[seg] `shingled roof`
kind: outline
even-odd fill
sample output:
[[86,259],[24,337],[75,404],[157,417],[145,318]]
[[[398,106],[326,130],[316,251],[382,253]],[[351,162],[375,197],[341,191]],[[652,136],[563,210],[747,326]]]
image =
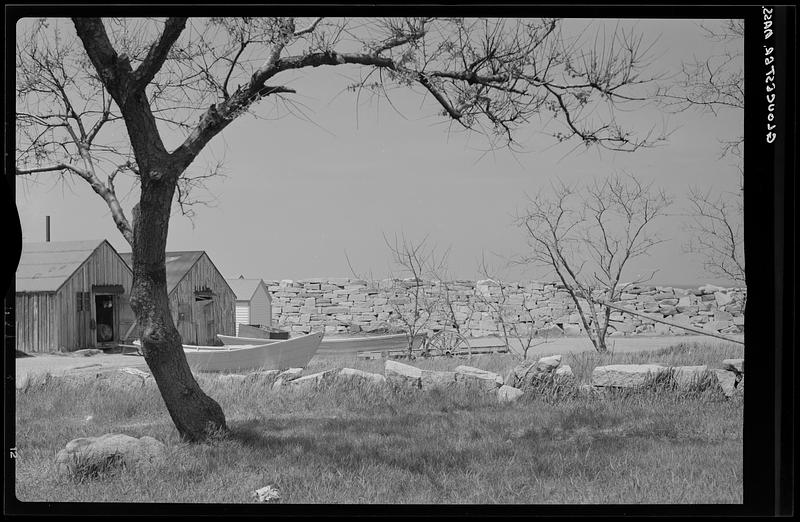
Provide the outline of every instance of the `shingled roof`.
[[243,301],[251,300],[259,284],[264,280],[260,279],[230,278],[225,278],[228,284],[234,292],[236,296],[236,300]]
[[[203,251],[180,251],[178,252],[166,252],[166,270],[167,292],[171,292],[186,274],[194,265],[204,253]],[[132,260],[132,252],[119,253],[131,269],[133,269]]]
[[86,240],[78,241],[27,243],[23,243],[21,255],[16,274],[16,292],[55,292],[68,280],[105,240]]

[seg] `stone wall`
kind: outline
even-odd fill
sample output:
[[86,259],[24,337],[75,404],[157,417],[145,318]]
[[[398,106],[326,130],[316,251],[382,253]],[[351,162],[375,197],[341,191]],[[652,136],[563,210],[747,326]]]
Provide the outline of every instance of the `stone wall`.
[[[324,330],[328,333],[353,333],[361,331],[401,331],[399,317],[410,310],[415,282],[407,280],[390,280],[370,281],[346,278],[320,278],[316,279],[267,281],[272,298],[273,325],[297,332]],[[439,302],[431,317],[429,328],[440,328],[446,319],[443,295],[448,297],[459,326],[473,338],[499,334],[501,323],[517,325],[522,336],[532,331],[539,335],[582,335],[583,327],[575,304],[562,284],[549,282],[504,283],[502,287],[491,280],[471,281],[460,280],[447,283],[425,281],[421,294],[423,303]],[[746,295],[746,289],[705,285],[695,289],[654,286],[628,287],[617,304],[659,319],[725,334],[742,332],[744,327],[743,305]],[[614,311],[611,315],[610,335],[682,335],[687,331],[643,318]]]

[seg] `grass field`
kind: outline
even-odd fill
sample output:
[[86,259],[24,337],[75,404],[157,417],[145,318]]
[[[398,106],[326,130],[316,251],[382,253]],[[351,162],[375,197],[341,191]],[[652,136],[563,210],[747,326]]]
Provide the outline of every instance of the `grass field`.
[[[199,375],[198,382],[225,409],[231,433],[206,444],[189,445],[180,442],[155,386],[146,386],[136,395],[95,383],[73,384],[55,378],[16,397],[16,496],[23,501],[70,502],[171,502],[250,503],[255,490],[271,483],[280,490],[283,503],[567,503],[742,503],[742,399],[711,392],[678,395],[661,389],[601,398],[567,394],[526,394],[518,403],[501,405],[491,396],[468,390],[397,390],[389,386],[358,387],[342,383],[324,384],[315,391],[271,391],[272,379],[250,380],[240,384],[220,384],[213,376]],[[54,470],[54,456],[71,438],[121,432],[138,437],[150,435],[167,444],[167,461],[154,471],[120,470],[82,481],[59,477]],[[589,353],[563,356],[580,382],[589,382],[590,370],[599,364],[658,362],[673,365],[707,364],[718,368],[722,359],[744,356],[741,347],[730,345],[681,345],[659,352],[605,356]],[[504,374],[517,363],[507,354],[460,359],[418,360],[411,363],[421,368],[448,369],[463,363]],[[383,362],[352,358],[315,358],[304,373],[347,366],[382,373]]]

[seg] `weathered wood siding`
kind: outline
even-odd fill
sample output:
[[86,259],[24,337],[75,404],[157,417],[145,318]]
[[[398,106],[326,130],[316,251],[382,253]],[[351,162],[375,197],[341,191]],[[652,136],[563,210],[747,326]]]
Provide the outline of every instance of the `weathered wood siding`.
[[[170,306],[174,322],[185,344],[213,344],[216,340],[215,334],[235,335],[235,295],[228,285],[224,278],[209,259],[207,254],[203,254],[169,294]],[[214,326],[216,330],[212,336],[208,335],[205,323],[205,312],[202,303],[195,303],[195,291],[211,290],[214,295],[211,306],[209,317],[213,317]]]
[[271,300],[267,290],[263,284],[259,283],[253,296],[250,302],[250,324],[258,324],[264,326],[271,326],[272,321]]
[[37,293],[17,293],[15,300],[15,313],[16,343],[17,349],[27,352],[42,352],[55,350],[59,343],[58,316],[56,294],[52,292],[39,292]]
[[[95,295],[92,291],[93,285],[122,285],[124,294],[114,295],[113,302],[115,317],[114,341],[118,341],[131,324],[133,315],[129,303],[132,275],[130,269],[107,242],[103,242],[64,283],[55,293],[17,293],[16,298],[17,349],[30,352],[67,351],[96,347],[96,330],[89,327],[90,320],[96,317]],[[78,311],[78,292],[89,292],[89,310],[84,313]]]

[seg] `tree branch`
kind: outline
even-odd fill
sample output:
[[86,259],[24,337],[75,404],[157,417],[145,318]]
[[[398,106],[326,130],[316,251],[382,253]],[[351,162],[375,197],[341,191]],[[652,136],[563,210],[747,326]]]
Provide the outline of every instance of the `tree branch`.
[[126,56],[119,56],[110,41],[100,18],[72,18],[76,31],[83,44],[85,50],[103,82],[117,101],[120,107],[124,106],[128,91],[127,87],[133,72],[129,60]]
[[152,44],[146,57],[133,74],[133,79],[130,87],[135,90],[143,90],[163,65],[167,57],[169,51],[185,28],[187,18],[169,18],[166,22],[163,32],[157,41]]

